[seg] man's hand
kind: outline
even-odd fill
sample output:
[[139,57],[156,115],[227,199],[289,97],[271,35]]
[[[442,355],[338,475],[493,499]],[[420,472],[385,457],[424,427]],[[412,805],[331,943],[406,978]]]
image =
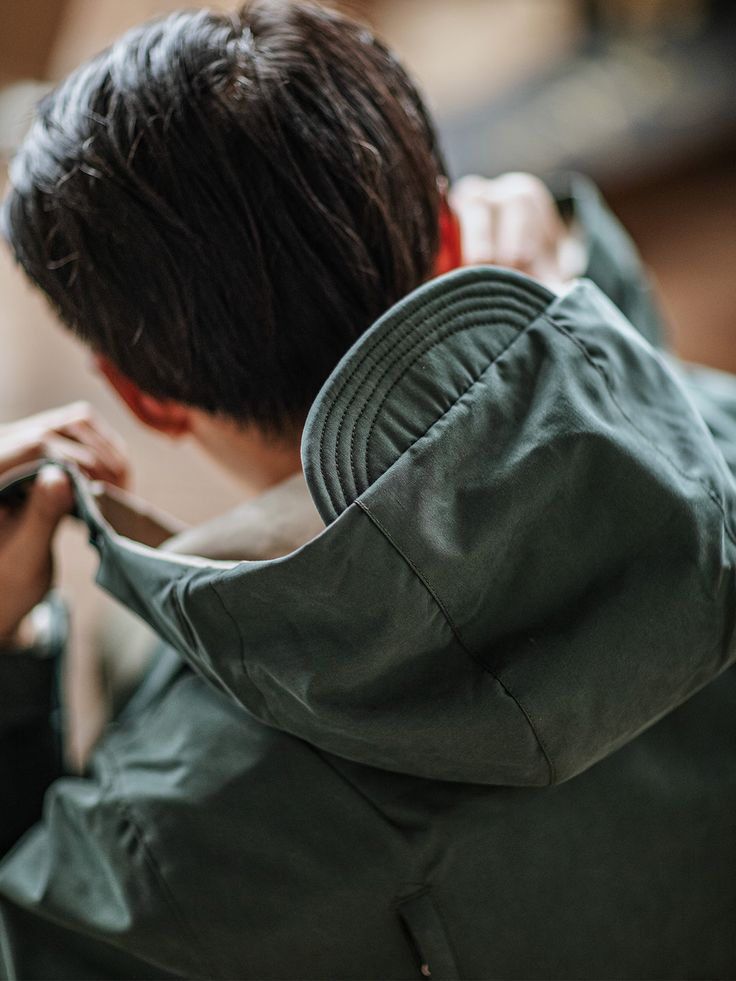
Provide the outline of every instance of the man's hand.
[[[52,582],[53,566],[51,546],[54,534],[62,518],[74,505],[69,479],[59,467],[50,466],[43,469],[34,483],[24,505],[17,509],[0,508],[0,647],[11,646],[19,640],[18,632],[22,621],[34,606],[44,598]],[[90,407],[82,402],[0,426],[0,482],[5,473],[18,466],[48,457],[73,463],[88,477],[125,487],[128,477],[128,467],[121,440],[95,417]]]
[[46,595],[51,585],[53,570],[51,542],[61,519],[72,507],[73,497],[68,477],[59,467],[49,466],[43,469],[34,483],[27,500],[17,514],[9,514],[6,509],[0,508],[0,647],[7,647],[23,640],[19,636],[19,628],[24,618]]
[[544,183],[532,175],[521,173],[509,173],[495,179],[467,176],[456,182],[449,192],[449,203],[460,224],[463,265],[491,264],[519,270],[535,278],[557,292],[562,291],[574,277],[582,274],[584,259],[581,248],[562,219],[552,196]]
[[45,458],[67,461],[76,465],[82,473],[94,480],[101,480],[122,488],[128,486],[129,468],[123,441],[111,428],[98,417],[86,402],[78,402],[7,424],[0,424],[0,476],[17,466]]

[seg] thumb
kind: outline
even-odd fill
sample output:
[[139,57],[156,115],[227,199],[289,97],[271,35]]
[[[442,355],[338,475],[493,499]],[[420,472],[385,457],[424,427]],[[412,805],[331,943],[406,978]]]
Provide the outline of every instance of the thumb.
[[73,504],[73,495],[68,477],[59,466],[49,465],[42,469],[33,485],[13,536],[13,548],[22,564],[27,567],[34,559],[46,553],[54,533],[63,516],[71,511]]
[[51,466],[43,469],[37,477],[22,511],[13,520],[12,533],[5,535],[1,551],[0,578],[2,598],[0,632],[3,637],[13,636],[23,618],[46,594],[51,583],[53,568],[51,544],[54,533],[63,515],[71,509],[73,502],[72,488],[67,477],[59,467]]

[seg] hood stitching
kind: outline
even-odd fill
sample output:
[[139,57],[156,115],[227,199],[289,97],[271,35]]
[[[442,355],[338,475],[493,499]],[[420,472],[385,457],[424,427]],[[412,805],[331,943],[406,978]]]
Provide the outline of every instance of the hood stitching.
[[[479,327],[478,323],[458,325],[456,329],[447,332],[418,353],[417,357],[412,360],[395,380],[384,395],[373,416],[366,440],[364,454],[364,466],[368,475],[369,449],[383,406],[395,388],[412,369],[416,364],[419,358],[443,343],[449,338],[465,331]],[[519,329],[515,335],[496,355],[493,359],[484,365],[479,375],[472,381],[446,410],[432,422],[419,439],[426,435],[433,426],[442,419],[491,366],[497,362],[513,345],[519,339],[520,335],[540,317],[538,313],[532,322]],[[489,320],[485,317],[482,322],[492,327],[501,324],[509,326],[505,320]],[[418,440],[414,439],[401,454],[402,457]]]
[[[509,293],[519,294],[531,303],[531,298],[544,300],[544,310],[556,297],[532,279],[519,284],[512,279],[488,274],[489,270],[485,267],[474,269],[463,270],[461,275],[451,273],[447,275],[457,277],[459,284],[454,284],[449,299],[456,302],[455,295],[466,296],[472,287],[479,286],[489,294],[500,294],[510,299]],[[384,324],[390,320],[409,320],[420,314],[427,316],[427,309],[436,305],[440,310],[448,306],[448,294],[439,288],[445,285],[444,278],[437,281],[430,287],[419,287],[418,294],[399,303],[376,322],[375,326]],[[392,339],[393,331],[381,336],[373,347],[368,343],[349,373],[342,378],[338,389],[330,397],[330,410],[337,402],[353,378],[370,359],[378,364],[405,338],[407,334],[400,334],[376,362],[374,355]],[[321,465],[325,463],[324,443],[330,412],[326,412],[322,420],[317,454]],[[333,497],[320,467],[320,481],[335,510]]]
[[[514,312],[526,318],[523,326],[507,324],[521,332],[529,323],[528,317],[536,319],[548,304],[536,309],[531,303],[524,305],[515,296],[511,297],[506,290],[487,289],[488,285],[497,286],[495,282],[490,284],[482,281],[478,284],[486,289],[482,296],[468,296],[469,289],[464,289],[460,297],[439,298],[447,302],[437,302],[438,312],[444,311],[445,315],[426,332],[420,334],[399,356],[403,359],[438,333],[458,315],[458,306],[466,302],[468,309],[463,311],[469,315],[486,311],[489,300],[500,298],[505,301],[505,314],[509,317],[509,309],[516,307]],[[392,333],[385,334],[374,348],[368,348],[349,374],[340,389],[330,401],[330,411],[325,416],[320,439],[319,458],[323,468],[328,461],[324,450],[324,438],[331,411],[338,403],[349,383],[370,359],[376,368],[382,365],[396,349],[424,324],[420,321],[411,325],[409,332],[401,333],[378,358],[373,357],[381,346],[392,337]],[[397,381],[415,364],[419,357],[447,338],[465,329],[471,329],[486,321],[491,327],[505,322],[503,318],[491,319],[486,315],[479,323],[458,325],[457,330],[448,331],[432,345],[421,351],[410,363]],[[343,410],[337,428],[334,457],[335,470],[340,479],[340,470],[338,455],[343,422],[350,408],[361,393],[361,388],[357,386]],[[364,403],[374,394],[395,363],[391,362],[381,373],[367,396],[361,397]],[[355,431],[361,417],[359,415],[351,429],[350,458],[353,459]],[[335,499],[328,489],[331,503],[337,511]],[[371,429],[372,430],[380,413],[376,412]],[[425,317],[430,316],[426,311],[418,310],[417,314],[422,313]],[[526,298],[525,292],[513,290]],[[365,467],[367,473],[367,445]],[[380,411],[385,401],[385,397],[379,407]],[[343,489],[347,482],[340,481]]]
[[[341,379],[341,383],[337,391],[330,397],[330,409],[334,406],[354,377],[369,359],[376,354],[381,347],[391,339],[392,334],[384,334],[373,348],[366,343],[365,350],[347,375]],[[439,299],[441,301],[442,297],[427,296],[422,293],[412,301],[408,302],[405,311],[406,319],[412,316]],[[318,459],[322,465],[325,459],[324,444],[330,413],[326,412],[322,419],[318,449]],[[330,501],[334,505],[331,494],[323,474],[320,473],[321,479]],[[400,334],[384,354],[384,356],[394,349],[400,342],[402,338]]]
[[555,767],[533,719],[520,701],[483,659],[466,644],[454,621],[435,588],[426,576],[400,546],[364,501],[358,500],[354,503],[361,509],[411,569],[429,593],[442,615],[462,650],[489,675],[493,678],[502,690],[513,702],[522,714],[533,734],[547,766],[550,785],[554,784],[556,779]]
[[[426,343],[431,340],[433,335],[440,333],[457,315],[457,305],[427,332],[421,334],[400,355],[401,361],[420,348],[419,352],[412,359],[384,395],[375,412],[364,450],[364,469],[368,475],[369,442],[383,406],[396,385],[401,381],[421,357],[449,338],[459,333],[485,325],[490,326],[507,325],[521,332],[524,328],[509,323],[501,316],[490,318],[487,313],[488,296],[473,301],[462,313],[468,316],[486,313],[475,322],[454,325],[431,344]],[[362,394],[357,387],[344,409],[339,423],[334,456],[337,471],[339,476],[338,456],[342,424],[350,407],[361,394],[363,404],[367,405],[393,367],[397,364],[393,360],[380,374],[367,394]],[[354,459],[354,452],[356,429],[363,416],[358,415],[351,429],[350,452],[350,461]],[[386,352],[374,363],[377,368],[392,353],[396,345]],[[538,317],[541,312],[529,307],[522,312],[528,316]],[[410,335],[404,334],[401,339],[406,340]],[[337,398],[332,404],[336,404]]]

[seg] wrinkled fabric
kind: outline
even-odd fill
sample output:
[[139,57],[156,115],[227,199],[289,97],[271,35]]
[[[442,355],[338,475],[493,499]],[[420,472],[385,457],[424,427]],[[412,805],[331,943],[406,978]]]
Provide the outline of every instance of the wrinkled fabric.
[[111,534],[80,484],[79,503],[102,559],[97,581],[142,617],[201,672],[262,721],[356,762],[427,778],[477,783],[538,786],[567,779],[621,746],[719,674],[734,658],[734,491],[732,477],[708,430],[667,364],[591,282],[581,282],[560,299],[518,273],[475,267],[437,279],[403,301],[361,338],[329,378],[306,423],[303,447],[306,480],[328,527],[299,550],[274,561],[214,565],[163,556]]
[[559,299],[523,276],[492,268],[465,270],[428,284],[388,313],[348,353],[320,393],[306,426],[303,454],[308,487],[327,526],[315,539],[275,561],[217,562],[157,553],[120,539],[104,524],[79,480],[77,506],[101,555],[99,581],[169,642],[158,684],[108,730],[86,779],[57,780],[47,795],[44,818],[0,865],[2,965],[8,977],[439,978],[727,978],[735,973],[736,756],[734,646],[734,482],[727,461],[736,436],[726,378],[682,368],[649,344],[662,336],[630,245],[591,190],[579,215],[588,237],[592,277],[610,285],[620,311],[589,281]]

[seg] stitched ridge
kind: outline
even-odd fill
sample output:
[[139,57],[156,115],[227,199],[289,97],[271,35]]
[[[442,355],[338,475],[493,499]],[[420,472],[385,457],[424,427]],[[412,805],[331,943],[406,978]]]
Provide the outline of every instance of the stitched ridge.
[[[459,298],[452,298],[451,302],[435,303],[436,309],[418,311],[418,315],[404,322],[405,330],[398,334],[384,333],[373,348],[365,352],[349,375],[345,378],[345,382],[335,394],[333,404],[338,400],[347,385],[368,361],[373,361],[373,366],[380,366],[403,342],[408,341],[421,329],[423,337],[438,329],[466,306],[472,310],[477,304],[500,299],[504,301],[506,309],[518,310],[520,314],[527,315],[530,310],[537,310],[526,294],[516,289],[508,290],[490,289],[485,283],[485,288],[466,289]],[[377,357],[380,348],[390,342],[389,346]]]
[[[485,301],[482,306],[469,306],[463,312],[470,316],[481,314],[478,318],[467,324],[460,325],[443,333],[435,343],[429,343],[433,336],[453,320],[458,312],[457,307],[431,329],[414,340],[400,355],[400,359],[404,359],[420,349],[386,393],[374,415],[374,422],[392,390],[420,358],[448,338],[464,331],[484,326],[495,327],[503,324],[519,331],[523,330],[531,318],[536,318],[541,311],[529,306],[513,303],[508,305],[503,309],[497,309],[489,316]],[[396,365],[396,361],[392,361],[378,376],[368,393],[363,395],[363,401],[368,402],[376,392],[385,378]],[[335,452],[335,462],[337,463],[342,422],[350,406],[361,392],[357,387],[339,423]],[[351,429],[350,452],[350,462],[355,459],[355,438],[357,426],[363,416],[358,414]],[[508,313],[513,309],[525,318],[523,325],[513,323]],[[366,443],[363,464],[366,475],[368,478],[368,443]],[[337,465],[337,476],[340,480],[340,469]],[[343,489],[348,485],[346,481],[342,483]]]
[[[483,289],[466,290],[458,301],[453,299],[451,303],[439,301],[446,298],[439,297],[432,305],[437,309],[429,310],[431,304],[427,303],[427,309],[418,311],[422,316],[411,321],[407,330],[395,336],[391,333],[385,333],[374,347],[366,351],[345,379],[343,384],[332,399],[331,408],[336,405],[349,383],[370,360],[376,369],[383,364],[398,347],[410,340],[413,334],[424,328],[418,339],[412,342],[402,356],[404,356],[425,338],[442,329],[461,309],[476,310],[485,309],[489,301],[501,294],[501,298],[506,300],[507,309],[517,306],[525,316],[529,316],[529,307],[518,300],[517,295],[509,296],[507,291],[502,291],[497,288],[488,289],[488,284],[482,283]],[[334,461],[337,478],[342,489],[347,485],[347,480],[343,480],[340,469],[339,456],[343,422],[350,408],[360,393],[366,377],[355,388],[351,397],[344,407],[336,424],[337,432],[334,451]],[[319,458],[321,464],[325,470],[328,462],[324,444],[330,414],[326,412],[320,436]],[[338,510],[337,502],[325,480],[323,481],[334,510]],[[444,313],[438,321],[427,326],[427,321]],[[351,433],[350,460],[353,455],[353,433]],[[527,298],[523,292],[514,288],[513,292]],[[379,348],[389,345],[377,358]],[[384,377],[385,372],[379,376],[379,380]]]
[[[402,342],[410,340],[421,328],[426,328],[399,354],[399,359],[404,359],[427,342],[462,312],[470,315],[487,311],[489,296],[464,297],[451,308],[445,310],[445,315],[428,327],[426,321],[419,321],[411,325],[409,329],[377,359],[372,359],[375,367],[381,366]],[[540,311],[511,297],[502,295],[506,303],[505,308],[494,312],[494,317],[486,315],[466,327],[477,327],[484,323],[492,327],[505,322],[510,310],[517,312],[526,320],[537,315]],[[336,425],[337,435],[335,440],[334,457],[335,469],[341,488],[349,488],[348,476],[355,478],[354,470],[342,476],[339,457],[343,422],[353,404],[362,392],[362,386],[370,380],[368,375],[354,390],[343,410]],[[363,396],[364,401],[369,400],[397,362],[392,360],[390,364],[380,372],[368,394]],[[355,431],[361,417],[359,414],[351,428],[349,462],[355,458]],[[413,359],[413,363],[437,345],[429,345]],[[328,462],[326,454],[321,454],[320,461],[325,468]],[[444,334],[445,339],[460,331],[452,330]],[[368,472],[366,449],[364,469]],[[356,497],[358,493],[357,485],[353,479]],[[334,506],[337,502],[331,497],[331,502]]]
[[[373,347],[368,347],[341,383],[331,399],[330,408],[334,406],[351,380],[369,358],[373,357],[390,338],[390,334],[384,333]],[[438,297],[427,297],[421,293],[414,301],[410,301],[402,311],[405,316],[409,318],[438,302]],[[318,447],[318,458],[321,464],[324,459],[323,447],[327,424],[331,413],[325,412],[320,429],[320,435]],[[322,475],[322,482],[330,502],[334,504],[325,479]]]
[[[385,403],[394,389],[413,368],[417,359],[413,359],[394,381],[384,394],[373,415],[364,446],[364,467],[369,484],[373,482],[368,471],[370,445],[380,413]],[[522,327],[517,333],[495,356],[491,361],[486,363],[481,372],[459,396],[460,399],[486,371],[501,358],[517,339],[523,329]],[[450,337],[462,332],[467,329],[472,329],[479,325],[475,323],[468,325],[461,325],[455,330],[449,331],[430,345],[420,352],[422,356],[441,344]],[[510,326],[507,321],[492,321],[483,319],[490,326],[496,326],[500,323]],[[438,422],[454,405],[458,399],[433,422]],[[405,452],[415,443],[416,438],[406,448]],[[375,389],[369,395],[374,395]]]
[[[416,321],[377,359],[372,359],[377,370],[403,342],[407,342],[405,350],[399,354],[399,359],[405,358],[419,346],[436,334],[461,313],[470,315],[487,311],[489,296],[465,296],[450,307],[446,307],[443,316],[431,324],[426,320]],[[342,488],[349,487],[350,466],[343,481],[339,459],[339,452],[342,439],[343,423],[351,407],[361,393],[364,385],[368,383],[371,375],[367,375],[355,388],[352,395],[344,407],[336,424],[337,435],[335,440],[334,459],[337,477]],[[494,310],[494,316],[501,317],[511,310],[517,312],[526,319],[540,312],[528,304],[523,304],[514,297],[503,295],[502,299],[506,301],[504,308]],[[377,380],[364,400],[370,398],[397,361],[393,361],[379,373]],[[348,460],[353,461],[355,452],[354,444],[356,427],[360,418],[359,414],[352,427]],[[489,318],[488,322],[495,325],[503,321]],[[320,457],[322,464],[328,463],[324,453]],[[418,333],[422,327],[420,334],[412,340],[412,336]],[[472,326],[477,326],[484,321],[480,320]]]
[[730,518],[726,513],[722,503],[710,485],[700,478],[685,471],[666,454],[633,420],[621,405],[613,390],[609,379],[602,367],[598,365],[583,341],[572,333],[569,328],[543,313],[542,318],[551,326],[577,347],[591,366],[602,378],[608,392],[609,396],[621,415],[655,453],[663,459],[682,477],[692,483],[701,487],[714,504],[722,517],[724,530],[732,543],[736,545],[736,539],[734,531],[730,527]]
[[[473,280],[471,285],[464,286],[463,291],[464,296],[474,292],[477,287],[482,296],[491,297],[501,291],[505,294],[511,292],[520,293],[525,297],[535,293],[536,283],[522,284],[484,277]],[[341,383],[336,392],[332,395],[330,407],[334,406],[352,379],[369,360],[374,360],[379,350],[392,340],[391,333],[385,333],[374,346],[368,347]],[[447,305],[447,294],[428,296],[421,294],[400,311],[401,318],[410,319],[434,306],[442,308]],[[321,464],[325,463],[324,445],[327,423],[331,415],[327,411],[322,418],[318,448],[318,458]],[[323,474],[319,474],[323,488],[335,510],[335,502]],[[536,291],[547,306],[551,299],[542,286]],[[387,355],[403,339],[400,335],[381,357]],[[397,314],[394,314],[392,319],[396,320]]]
[[394,539],[390,533],[371,511],[364,501],[358,500],[354,503],[360,507],[367,516],[412,570],[430,595],[442,614],[461,649],[488,674],[493,678],[502,690],[512,701],[523,715],[535,739],[547,766],[550,785],[554,784],[556,777],[555,768],[546,747],[530,714],[513,693],[480,655],[473,651],[465,642],[448,610],[430,581]]

